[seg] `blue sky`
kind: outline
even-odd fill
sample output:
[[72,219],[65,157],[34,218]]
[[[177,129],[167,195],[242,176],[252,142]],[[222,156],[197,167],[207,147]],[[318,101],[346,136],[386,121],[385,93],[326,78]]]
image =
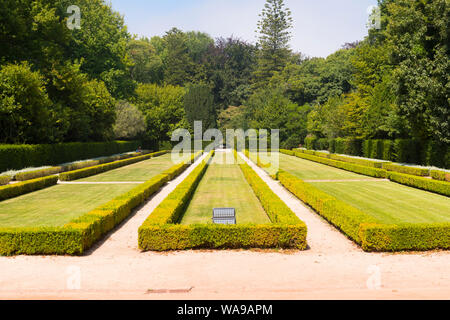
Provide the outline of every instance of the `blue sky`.
[[[255,43],[256,39],[255,28],[259,19],[258,15],[264,6],[265,0],[110,0],[114,9],[124,15],[129,31],[133,34],[150,37],[156,35],[162,35],[173,27],[188,31],[194,30],[206,32],[215,38],[220,36],[227,37],[231,35]],[[286,5],[292,10],[294,21],[293,38],[291,42],[292,49],[310,56],[320,56],[325,57],[337,50],[345,43],[363,39],[367,34],[366,22],[368,17],[367,8],[372,5],[376,5],[377,0],[286,0]]]

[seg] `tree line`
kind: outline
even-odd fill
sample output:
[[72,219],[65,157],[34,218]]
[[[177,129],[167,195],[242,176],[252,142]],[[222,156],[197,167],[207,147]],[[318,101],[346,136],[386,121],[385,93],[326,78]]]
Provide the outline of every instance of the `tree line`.
[[297,147],[306,137],[376,139],[412,138],[422,141],[432,140],[446,145],[450,142],[448,83],[449,68],[448,29],[449,6],[447,0],[380,0],[381,24],[379,29],[372,28],[365,39],[347,44],[326,58],[311,58],[290,49],[290,42],[293,23],[292,14],[282,0],[267,0],[256,27],[259,37],[255,44],[233,37],[213,39],[207,33],[194,31],[187,32],[174,28],[159,36],[140,38],[130,35],[121,16],[102,0],[78,0],[82,13],[81,30],[69,30],[66,25],[68,0],[1,0],[0,33],[0,143],[34,143],[72,141],[102,141],[116,138],[127,139],[139,138],[153,146],[169,140],[173,131],[178,128],[191,128],[194,120],[202,120],[205,128],[280,128],[281,147],[287,148]]

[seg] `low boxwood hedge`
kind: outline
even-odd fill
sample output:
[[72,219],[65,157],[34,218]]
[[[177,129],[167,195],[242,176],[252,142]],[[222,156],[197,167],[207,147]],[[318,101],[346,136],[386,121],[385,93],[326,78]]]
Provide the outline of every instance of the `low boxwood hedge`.
[[49,168],[17,173],[15,176],[15,180],[18,181],[25,181],[51,175],[55,175],[61,172],[62,172],[63,168],[61,167],[52,167],[50,168]]
[[10,180],[11,182],[11,177],[6,175],[2,175],[4,176],[0,176],[0,186],[6,185],[9,184]]
[[0,187],[0,201],[12,198],[25,194],[35,191],[43,189],[57,184],[59,178],[55,175],[56,176],[51,176],[30,180],[24,182],[20,182]]
[[335,198],[294,176],[281,170],[278,175],[282,185],[304,202],[309,205],[317,212],[351,239],[362,246],[364,251],[373,252],[387,252],[421,250],[450,249],[450,223],[413,224],[391,225],[384,224],[377,220],[373,217]]
[[368,167],[351,163],[340,161],[319,157],[303,153],[304,152],[295,152],[295,156],[308,160],[339,168],[344,170],[378,178],[386,178],[387,173],[386,170],[382,169]]
[[445,171],[441,170],[431,170],[430,173],[431,177],[436,180],[445,181],[450,182],[450,172]]
[[162,152],[153,153],[145,155],[117,161],[112,162],[95,166],[67,172],[62,173],[58,176],[60,181],[71,181],[80,179],[84,178],[115,169],[132,164],[165,154],[168,151],[160,151]]
[[383,165],[383,169],[390,171],[406,174],[425,177],[430,176],[430,169],[426,168],[422,168],[416,167],[406,166],[393,163],[384,163]]
[[450,223],[442,223],[438,224],[416,224],[394,225],[368,224],[361,224],[360,235],[362,242],[362,248],[366,251],[371,252],[380,251],[384,252],[407,251],[420,251],[442,249],[446,250],[450,249]]
[[391,181],[395,182],[412,187],[440,194],[447,196],[450,196],[450,183],[446,181],[442,181],[434,180],[427,178],[421,177],[405,174],[394,172],[388,172],[388,177]]
[[177,224],[190,200],[196,188],[207,168],[209,159],[214,154],[210,154],[207,159],[188,176],[154,211],[139,229],[139,249],[146,251],[159,251],[193,249],[204,248],[213,249],[262,248],[291,248],[306,249],[306,225],[298,219],[292,211],[285,205],[253,171],[247,164],[241,164],[244,175],[260,200],[269,217],[275,223],[263,225],[244,224],[227,226],[214,224],[182,225]]
[[[168,175],[164,174],[160,174],[122,195],[107,203],[59,228],[0,228],[0,255],[16,255],[20,254],[35,255],[81,255],[105,234],[110,231],[127,217],[131,214],[132,210],[141,204],[152,195],[158,191],[166,182],[170,180]],[[57,182],[57,177],[54,175],[53,179]],[[48,177],[37,180],[50,179]]]

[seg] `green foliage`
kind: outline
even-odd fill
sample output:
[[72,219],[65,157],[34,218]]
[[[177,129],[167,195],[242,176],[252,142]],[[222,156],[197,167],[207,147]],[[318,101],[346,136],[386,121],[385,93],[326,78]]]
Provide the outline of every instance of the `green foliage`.
[[362,246],[364,250],[369,252],[380,251],[386,252],[405,251],[407,250],[412,251],[437,250],[438,249],[448,250],[450,247],[450,224],[446,223],[440,224],[419,224],[395,225],[363,224],[360,231],[360,236],[362,240]]
[[116,103],[115,113],[116,111],[116,122],[113,128],[114,132],[115,138],[120,139],[134,139],[139,137],[146,129],[145,121],[143,113],[135,106],[125,101],[120,101]]
[[180,128],[186,128],[188,125],[185,119],[184,103],[185,89],[181,87],[172,86],[170,85],[160,86],[153,84],[140,84],[136,91],[137,97],[135,102],[139,109],[144,113],[147,129],[145,139],[149,141],[160,141],[158,142],[170,141],[173,131]]
[[413,175],[405,174],[394,172],[388,172],[387,176],[391,181],[395,182],[412,187],[432,192],[440,194],[447,196],[450,196],[450,183],[446,181],[438,181],[426,178],[414,176]]
[[61,172],[62,172],[63,168],[61,167],[52,167],[50,168],[30,171],[18,173],[14,176],[14,179],[18,181],[25,181],[34,179],[48,176],[57,174]]
[[38,145],[0,145],[0,172],[10,169],[21,169],[29,167],[38,167],[46,165],[57,165],[83,159],[87,159],[99,157],[107,155],[118,154],[136,150],[140,143],[136,141],[125,142],[121,141],[111,141],[113,142],[91,143],[69,143],[48,145],[44,144]]
[[304,159],[324,164],[334,167],[364,175],[380,178],[385,178],[387,174],[385,170],[377,168],[368,167],[356,164],[324,158],[300,152],[295,152],[295,156]]
[[0,187],[0,201],[12,198],[25,194],[35,191],[43,189],[57,184],[58,178],[57,176],[50,176],[48,177],[40,178],[27,181],[23,182],[16,183]]
[[260,15],[260,20],[258,26],[259,39],[258,43],[261,48],[258,60],[258,66],[255,72],[255,76],[257,80],[257,85],[261,87],[266,84],[269,79],[277,72],[281,71],[288,61],[290,53],[289,43],[292,36],[290,30],[293,24],[293,20],[289,9],[284,8],[285,5],[283,0],[266,0],[266,4]]
[[0,141],[4,143],[34,143],[45,140],[48,142],[53,140],[53,127],[52,116],[49,110],[51,105],[51,101],[48,97],[45,87],[45,81],[42,75],[38,72],[33,72],[28,62],[15,65],[10,64],[2,66],[0,70]]
[[131,78],[138,83],[154,83],[159,84],[163,81],[164,75],[164,67],[162,59],[157,53],[155,48],[148,39],[145,38],[140,40],[130,40],[127,46],[127,51],[133,64],[130,68]]
[[400,165],[393,163],[387,163],[383,164],[383,169],[390,171],[412,175],[424,177],[426,177],[430,175],[430,169],[426,168],[413,167],[409,166]]
[[117,161],[112,162],[91,167],[81,169],[73,171],[61,173],[59,176],[59,180],[64,181],[71,181],[80,179],[95,175],[101,173],[115,169],[135,163],[146,160],[159,155],[167,153],[167,151],[162,151],[164,152],[159,152],[145,155]]
[[446,171],[438,170],[431,170],[430,173],[431,177],[436,180],[445,181],[450,182],[450,172]]
[[214,103],[214,97],[211,92],[210,88],[204,84],[193,84],[188,86],[187,92],[184,98],[184,108],[187,120],[192,128],[194,128],[194,121],[202,121],[203,128],[204,130],[216,127],[217,118]]
[[10,180],[11,182],[11,177],[6,175],[0,175],[0,186],[6,185],[9,184]]

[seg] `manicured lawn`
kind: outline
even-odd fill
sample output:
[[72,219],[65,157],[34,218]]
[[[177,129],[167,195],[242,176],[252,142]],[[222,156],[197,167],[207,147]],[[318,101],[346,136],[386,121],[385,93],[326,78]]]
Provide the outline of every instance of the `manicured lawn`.
[[341,180],[364,179],[364,180],[373,179],[373,178],[367,176],[361,175],[336,168],[321,164],[299,158],[293,156],[289,156],[284,154],[280,154],[280,169],[281,169],[294,175],[303,180]]
[[140,182],[144,182],[159,174],[175,165],[171,159],[171,154],[167,154],[144,161],[140,162],[93,176],[83,179],[76,181],[95,182],[131,182],[135,181]]
[[313,185],[329,194],[354,206],[371,215],[380,220],[380,222],[388,224],[419,223],[450,222],[450,198],[386,181],[380,182],[314,182]]
[[0,228],[5,227],[56,227],[61,226],[126,192],[136,187],[136,184],[121,184],[119,185],[59,185],[8,200],[0,202]]
[[[314,186],[335,197],[371,215],[384,224],[418,223],[450,222],[450,198],[387,181],[377,181],[361,181],[309,182]],[[370,177],[360,175],[295,157],[281,154],[280,157],[281,169],[305,180],[337,180],[370,179]]]
[[[213,208],[222,207],[231,207],[236,209],[237,221],[238,224],[249,223],[262,224],[271,222],[253,191],[245,179],[241,170],[237,164],[218,164],[213,162],[208,168],[195,193],[180,223],[185,224],[212,223],[212,212]],[[222,153],[217,153],[214,160],[224,156]]]

